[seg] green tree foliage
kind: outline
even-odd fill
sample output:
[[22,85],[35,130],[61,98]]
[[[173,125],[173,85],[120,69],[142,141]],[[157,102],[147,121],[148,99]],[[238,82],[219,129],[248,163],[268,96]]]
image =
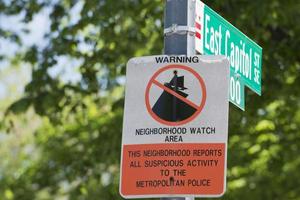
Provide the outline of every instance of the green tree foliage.
[[[37,14],[45,10],[49,11],[50,29],[44,37],[45,47],[33,46],[17,51],[14,61],[31,64],[32,80],[26,85],[24,95],[7,109],[7,115],[23,113],[31,107],[42,118],[43,126],[34,133],[34,143],[40,154],[35,158],[26,157],[28,164],[20,169],[18,176],[12,176],[4,171],[0,171],[0,199],[57,199],[63,197],[70,199],[122,199],[118,193],[119,168],[124,92],[123,80],[126,62],[130,57],[161,54],[163,47],[163,24],[162,20],[164,3],[160,0],[50,0],[38,1],[32,0],[22,1],[0,1],[0,13],[7,16],[21,14],[24,24],[28,24]],[[282,1],[276,0],[254,0],[250,1],[236,0],[224,0],[220,1],[204,1],[211,7],[263,47],[263,85],[261,98],[247,89],[246,112],[242,112],[231,105],[230,110],[228,164],[228,180],[227,191],[223,199],[300,199],[300,155],[300,89],[300,56],[299,52],[300,36],[300,2],[291,0]],[[60,76],[54,76],[50,73],[57,65],[62,58],[67,58],[80,76],[80,81],[66,81]],[[0,27],[0,36],[22,47],[21,33],[8,31]],[[1,59],[9,59],[2,55]]]

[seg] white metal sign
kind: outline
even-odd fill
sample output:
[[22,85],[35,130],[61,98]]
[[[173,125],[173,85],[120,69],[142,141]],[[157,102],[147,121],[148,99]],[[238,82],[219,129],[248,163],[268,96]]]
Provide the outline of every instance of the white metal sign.
[[226,155],[228,128],[228,100],[229,62],[225,56],[166,56],[162,55],[137,58],[131,59],[127,65],[125,102],[122,143],[121,173],[120,186],[120,194],[126,198],[165,197],[175,196],[184,197],[188,196],[205,197],[221,196],[225,192],[226,169]]

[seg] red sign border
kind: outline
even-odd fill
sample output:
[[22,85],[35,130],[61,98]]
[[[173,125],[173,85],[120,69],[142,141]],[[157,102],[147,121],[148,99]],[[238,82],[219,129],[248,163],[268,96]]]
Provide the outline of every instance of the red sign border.
[[[187,123],[193,120],[200,114],[204,107],[206,102],[206,95],[207,95],[206,91],[206,87],[205,83],[203,79],[196,71],[185,65],[172,64],[161,68],[157,71],[155,73],[151,78],[148,83],[146,89],[145,95],[145,99],[146,107],[148,112],[152,117],[154,119],[160,123],[165,125],[174,126],[179,126]],[[199,81],[202,92],[202,97],[198,110],[190,117],[186,119],[179,122],[170,122],[162,119],[157,116],[152,110],[149,100],[149,95],[150,89],[158,75],[164,71],[168,70],[169,69],[180,69],[185,70],[193,74],[198,80]]]

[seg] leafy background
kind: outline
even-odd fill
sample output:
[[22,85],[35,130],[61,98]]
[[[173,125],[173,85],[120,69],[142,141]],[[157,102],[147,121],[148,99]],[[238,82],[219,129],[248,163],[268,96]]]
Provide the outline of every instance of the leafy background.
[[[120,146],[124,96],[124,74],[126,62],[130,57],[162,54],[163,44],[163,16],[164,2],[159,0],[0,0],[0,129],[0,199],[5,200],[96,199],[122,199],[118,193]],[[263,47],[263,85],[261,98],[248,89],[246,95],[246,112],[242,112],[230,104],[227,192],[221,199],[300,199],[300,69],[300,25],[300,1],[294,0],[254,0],[250,1],[238,0],[203,1]],[[42,36],[35,35],[33,30],[43,30]]]

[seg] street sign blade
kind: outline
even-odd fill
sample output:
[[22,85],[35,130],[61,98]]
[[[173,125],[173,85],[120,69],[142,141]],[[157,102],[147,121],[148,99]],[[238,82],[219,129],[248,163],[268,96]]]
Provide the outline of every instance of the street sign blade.
[[[196,29],[195,39],[196,51],[204,55],[224,55],[230,60],[230,69],[233,73],[230,74],[239,74],[240,82],[259,95],[261,95],[261,81],[262,59],[262,48],[218,14],[202,2],[200,0],[196,0],[196,14],[195,31]],[[236,102],[230,101],[234,103],[236,106]]]
[[229,88],[230,92],[229,97],[230,102],[237,106],[238,107],[242,110],[245,111],[245,98],[244,89],[244,85],[243,81],[240,80],[240,75],[230,70]]

